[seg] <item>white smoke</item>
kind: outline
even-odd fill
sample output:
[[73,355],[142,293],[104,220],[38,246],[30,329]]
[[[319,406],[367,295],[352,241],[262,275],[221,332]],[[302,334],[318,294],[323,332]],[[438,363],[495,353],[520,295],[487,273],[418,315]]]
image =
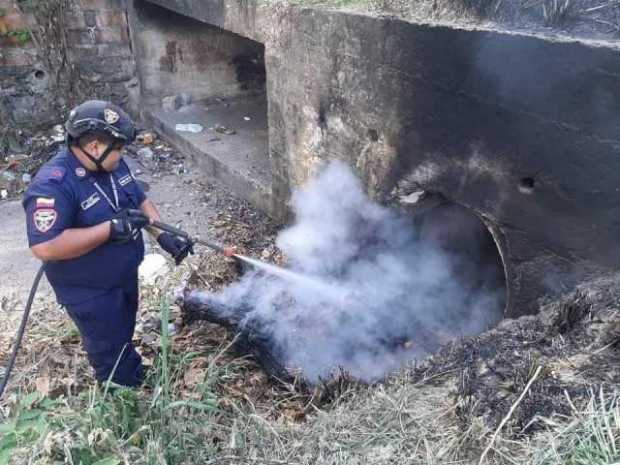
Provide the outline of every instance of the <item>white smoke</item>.
[[500,318],[504,288],[497,289],[491,278],[479,277],[476,288],[462,284],[459,274],[484,271],[463,262],[463,258],[443,250],[434,238],[417,233],[411,216],[400,215],[369,200],[364,193],[360,182],[345,164],[332,162],[302,190],[293,194],[292,203],[297,222],[279,235],[277,243],[289,259],[289,269],[298,273],[292,279],[258,271],[251,272],[218,294],[200,294],[201,299],[222,308],[223,312],[246,312],[241,323],[255,325],[256,321],[271,338],[287,369],[301,370],[307,379],[315,382],[341,368],[357,378],[369,381],[378,379],[409,361],[426,355],[441,343],[458,336],[479,333]]

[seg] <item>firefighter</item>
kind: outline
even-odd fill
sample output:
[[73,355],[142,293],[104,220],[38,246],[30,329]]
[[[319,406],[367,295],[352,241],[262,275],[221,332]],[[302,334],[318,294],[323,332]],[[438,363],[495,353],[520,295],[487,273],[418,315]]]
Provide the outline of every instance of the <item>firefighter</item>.
[[[138,305],[138,267],[144,256],[144,246],[141,229],[148,228],[149,219],[159,221],[160,216],[155,205],[146,197],[121,155],[122,147],[135,139],[135,128],[131,119],[121,108],[107,101],[86,101],[72,110],[66,123],[67,143],[39,171],[24,195],[23,204],[27,217],[27,230],[29,245],[33,254],[46,263],[45,273],[59,301],[80,331],[84,348],[99,383],[109,379],[122,386],[136,386],[141,384],[144,375],[141,360],[132,343]],[[179,263],[192,251],[192,243],[165,232],[157,236],[157,243]],[[146,215],[137,215],[129,209],[138,209]]]

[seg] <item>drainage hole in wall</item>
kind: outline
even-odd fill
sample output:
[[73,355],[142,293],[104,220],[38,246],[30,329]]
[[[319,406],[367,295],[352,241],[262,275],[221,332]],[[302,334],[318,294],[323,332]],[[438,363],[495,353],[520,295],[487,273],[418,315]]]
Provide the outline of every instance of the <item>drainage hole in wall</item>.
[[322,103],[321,105],[320,103],[318,114],[318,124],[320,128],[325,129],[326,127],[326,112],[325,108]]
[[530,177],[524,177],[519,181],[518,188],[520,192],[525,194],[529,194],[533,193],[535,185],[535,181],[534,178]]
[[377,130],[375,129],[369,129],[367,134],[368,134],[369,139],[373,142],[377,142],[379,139],[379,135]]

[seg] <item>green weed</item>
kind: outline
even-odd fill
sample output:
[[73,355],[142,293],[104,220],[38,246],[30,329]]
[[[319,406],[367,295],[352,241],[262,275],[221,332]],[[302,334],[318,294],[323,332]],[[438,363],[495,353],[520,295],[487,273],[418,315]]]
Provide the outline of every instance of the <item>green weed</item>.
[[52,400],[43,398],[38,392],[34,392],[23,397],[17,406],[11,419],[7,422],[0,425],[0,465],[8,465],[13,453],[23,447],[40,440],[49,429],[49,425],[47,416],[49,411],[53,408],[55,404]]
[[31,39],[30,31],[26,29],[18,29],[14,30],[8,31],[3,34],[0,34],[5,36],[15,38],[19,45],[23,45],[29,42]]

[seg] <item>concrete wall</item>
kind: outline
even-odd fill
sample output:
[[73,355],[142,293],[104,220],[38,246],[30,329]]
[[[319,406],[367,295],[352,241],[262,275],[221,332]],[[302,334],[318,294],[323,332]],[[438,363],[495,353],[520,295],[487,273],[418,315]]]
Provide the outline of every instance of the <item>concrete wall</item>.
[[620,52],[617,44],[566,41],[494,31],[456,29],[339,12],[299,8],[262,8],[251,2],[187,0],[151,0],[182,13],[264,41],[268,81],[270,144],[270,157],[274,179],[272,188],[284,214],[290,189],[305,182],[323,160],[335,158],[347,161],[364,178],[369,194],[385,202],[396,202],[399,196],[421,190],[437,194],[466,207],[483,219],[498,243],[508,276],[508,314],[516,315],[535,310],[537,299],[562,293],[587,276],[615,268],[620,261],[620,186]]
[[158,105],[162,97],[182,93],[189,93],[195,101],[214,97],[230,97],[239,96],[259,90],[264,91],[264,49],[263,45],[224,30],[198,21],[144,1],[136,1],[131,11],[131,21],[137,61],[143,91],[142,102],[148,105]]
[[279,27],[279,21],[273,19],[282,11],[285,15],[290,9],[276,3],[258,2],[253,0],[244,1],[211,0],[202,2],[198,1],[176,0],[138,0],[138,2],[146,1],[195,19],[204,23],[210,24],[262,43],[278,36],[280,32]]
[[[123,0],[67,0],[63,16],[57,18],[64,26],[53,32],[52,36],[40,35],[35,18],[30,14],[22,14],[13,8],[13,0],[0,0],[0,9],[6,15],[0,19],[0,108],[3,114],[2,123],[21,129],[40,127],[58,123],[64,116],[66,109],[84,98],[99,98],[112,100],[130,110],[137,109],[138,91],[128,26]],[[20,43],[14,38],[6,36],[8,32],[22,30],[27,27],[34,31],[36,40]],[[51,56],[49,45],[54,45],[54,50],[67,54],[64,61]]]
[[[285,129],[280,139],[272,140],[280,169],[294,186],[304,181],[315,158],[343,158],[356,167],[373,195],[384,200],[400,184],[402,193],[424,190],[439,194],[474,211],[486,221],[500,245],[508,275],[509,303],[516,313],[531,309],[537,297],[564,291],[597,269],[616,266],[620,257],[617,220],[620,202],[617,179],[620,168],[620,54],[615,50],[578,43],[561,43],[517,35],[426,26],[343,14],[334,15],[308,10],[299,12],[287,50],[305,50],[303,54],[282,53],[287,57],[270,88],[272,115]],[[301,81],[290,78],[302,74]]]

